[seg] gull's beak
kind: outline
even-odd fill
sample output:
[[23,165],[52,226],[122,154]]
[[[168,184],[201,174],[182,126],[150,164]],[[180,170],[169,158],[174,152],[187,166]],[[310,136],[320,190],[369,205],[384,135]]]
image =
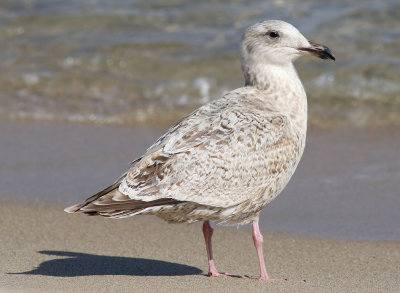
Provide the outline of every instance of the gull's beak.
[[306,47],[298,48],[298,49],[301,53],[306,54],[312,55],[318,57],[322,59],[330,59],[335,60],[335,57],[331,50],[327,47],[323,45],[322,45],[309,41],[310,45],[310,47]]

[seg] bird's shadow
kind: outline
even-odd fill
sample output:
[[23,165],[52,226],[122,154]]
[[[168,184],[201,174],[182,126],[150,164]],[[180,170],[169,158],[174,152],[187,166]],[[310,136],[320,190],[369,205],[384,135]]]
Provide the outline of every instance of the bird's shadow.
[[77,252],[57,251],[38,251],[42,254],[66,257],[61,259],[54,259],[42,262],[38,267],[26,272],[12,273],[10,274],[20,274],[39,275],[63,277],[87,276],[96,275],[120,275],[143,276],[171,276],[194,275],[201,274],[202,270],[192,266],[164,261],[151,259],[113,256],[109,256],[81,253]]

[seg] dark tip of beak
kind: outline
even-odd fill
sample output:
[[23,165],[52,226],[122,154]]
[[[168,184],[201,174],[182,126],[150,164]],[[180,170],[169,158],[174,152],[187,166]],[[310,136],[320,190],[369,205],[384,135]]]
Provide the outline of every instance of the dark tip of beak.
[[334,55],[331,50],[327,47],[323,45],[318,44],[313,42],[309,42],[311,46],[310,47],[300,48],[299,49],[299,50],[309,54],[313,55],[322,59],[330,59],[335,61],[336,59]]

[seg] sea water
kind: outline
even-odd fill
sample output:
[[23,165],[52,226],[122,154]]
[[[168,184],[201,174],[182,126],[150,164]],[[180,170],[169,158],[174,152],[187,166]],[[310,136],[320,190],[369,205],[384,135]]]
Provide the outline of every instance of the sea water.
[[309,98],[310,124],[315,126],[350,125],[361,126],[400,125],[400,4],[399,0],[377,1],[368,0],[358,1],[277,0],[273,1],[216,0],[212,1],[154,0],[86,0],[1,0],[0,5],[0,118],[23,118],[45,120],[90,121],[102,123],[149,124],[167,125],[174,122],[200,105],[220,96],[225,92],[243,86],[243,79],[240,69],[238,47],[241,35],[248,26],[265,19],[280,19],[293,23],[309,40],[329,46],[337,57],[336,63],[304,57],[296,64]]

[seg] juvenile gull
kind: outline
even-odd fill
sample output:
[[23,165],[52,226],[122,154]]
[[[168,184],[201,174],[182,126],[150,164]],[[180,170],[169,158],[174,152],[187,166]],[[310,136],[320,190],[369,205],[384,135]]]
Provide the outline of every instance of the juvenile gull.
[[327,47],[308,41],[293,25],[277,20],[268,20],[249,27],[243,36],[241,46],[241,64],[245,79],[245,86],[230,92],[198,109],[184,118],[171,128],[150,147],[144,155],[134,161],[130,170],[111,186],[89,198],[84,202],[65,209],[69,213],[79,212],[113,218],[119,218],[148,214],[160,217],[169,222],[177,223],[202,221],[209,266],[209,276],[221,276],[214,265],[211,242],[213,231],[208,221],[213,220],[223,224],[244,224],[252,222],[252,234],[260,265],[260,280],[271,280],[266,271],[262,248],[263,237],[260,232],[258,222],[260,211],[283,190],[296,169],[304,150],[307,125],[307,101],[306,94],[292,62],[302,55],[313,55],[323,59],[336,59]]

